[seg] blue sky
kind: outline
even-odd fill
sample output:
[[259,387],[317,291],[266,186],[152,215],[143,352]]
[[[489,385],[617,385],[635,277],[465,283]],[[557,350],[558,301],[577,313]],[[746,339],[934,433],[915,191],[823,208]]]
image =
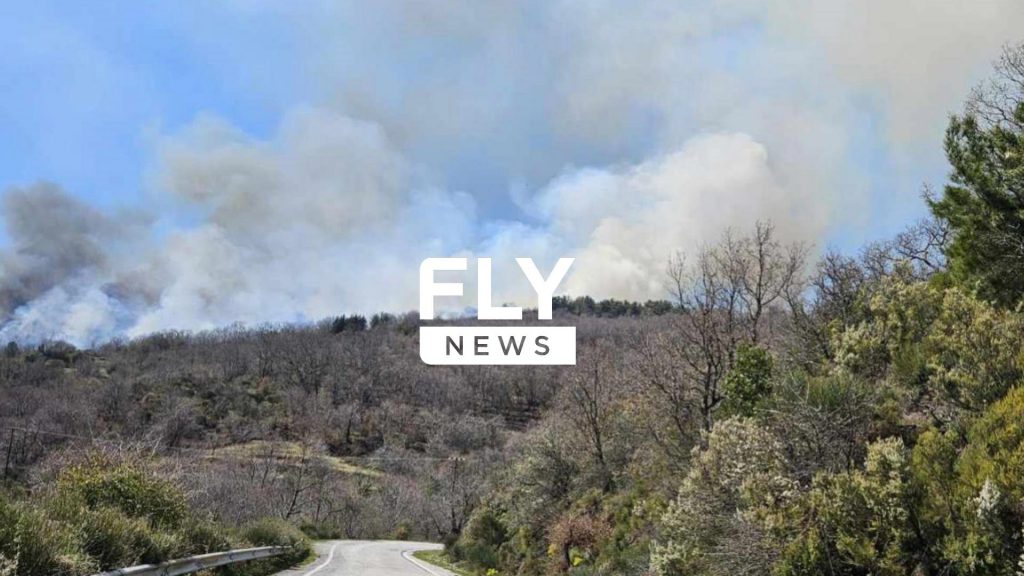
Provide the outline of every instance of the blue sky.
[[191,16],[185,2],[176,10],[162,10],[159,3],[92,2],[24,3],[8,6],[0,23],[0,49],[6,55],[0,63],[0,73],[6,80],[0,103],[0,119],[5,127],[0,142],[0,177],[6,187],[45,178],[60,183],[73,193],[105,206],[145,202],[142,192],[145,169],[152,152],[152,135],[164,130],[174,130],[204,111],[216,112],[255,134],[266,133],[292,100],[303,97],[292,90],[295,55],[289,53],[290,30],[271,19],[205,9],[202,18]]
[[[319,293],[320,276],[295,291],[240,274],[232,284],[245,298],[222,294],[199,269],[214,238],[219,256],[270,262],[260,278],[297,275],[285,263],[299,246],[308,260],[365,266],[402,287],[378,306],[403,306],[410,296],[402,269],[428,246],[447,252],[483,253],[514,245],[552,259],[561,251],[582,254],[576,289],[616,296],[650,297],[667,245],[709,242],[726,226],[743,227],[756,218],[774,218],[790,239],[853,251],[865,242],[891,235],[925,213],[918,196],[924,182],[941,187],[946,171],[940,139],[946,121],[1006,43],[1023,41],[1024,11],[1014,0],[990,0],[968,7],[914,0],[894,6],[880,0],[819,2],[611,2],[562,0],[555,2],[383,2],[234,0],[223,2],[12,2],[0,9],[0,191],[22,203],[38,180],[52,182],[73,203],[69,213],[97,209],[112,227],[124,225],[126,209],[148,228],[130,243],[146,251],[129,265],[93,264],[41,284],[40,292],[72,308],[85,297],[106,301],[144,271],[155,279],[134,301],[100,313],[89,335],[168,327],[165,320],[141,321],[148,316],[188,318],[184,327],[209,327],[232,320],[308,318],[326,309],[361,310],[377,306],[380,291],[330,279],[338,298]],[[8,230],[3,239],[10,277],[40,256]],[[253,229],[269,230],[289,255],[253,236]],[[185,313],[166,302],[176,293],[189,303]],[[653,239],[644,234],[654,226],[671,229]],[[98,251],[123,253],[103,239]],[[596,269],[619,270],[613,278]]]

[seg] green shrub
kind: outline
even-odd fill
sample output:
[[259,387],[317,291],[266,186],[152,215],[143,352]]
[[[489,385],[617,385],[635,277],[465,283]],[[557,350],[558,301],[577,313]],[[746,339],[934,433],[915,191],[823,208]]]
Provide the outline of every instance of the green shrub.
[[977,413],[983,411],[988,405],[1002,397],[1024,374],[1021,363],[1021,350],[1024,346],[1024,326],[1021,315],[997,308],[959,290],[948,290],[945,295],[942,311],[930,330],[926,341],[929,351],[930,384],[936,396],[947,400],[956,406]]
[[0,557],[5,558],[6,570],[13,566],[13,573],[23,576],[48,576],[55,574],[71,576],[92,574],[96,571],[97,565],[81,548],[76,531],[69,525],[49,518],[41,512],[23,503],[15,503],[0,495]]
[[[802,496],[790,513],[797,512],[801,520],[790,523],[790,527],[799,526],[784,549],[774,572],[781,576],[807,576],[826,573],[895,576],[909,573],[905,566],[913,566],[914,559],[908,554],[914,537],[914,526],[910,512],[909,461],[903,442],[897,438],[888,438],[870,444],[864,468],[833,474],[821,474],[815,477],[811,490]],[[833,569],[836,564],[845,568],[839,572]]]
[[198,520],[193,520],[184,527],[183,535],[189,549],[194,554],[201,554],[232,549],[235,545],[226,534],[223,528],[210,521]]
[[1014,570],[1024,551],[1020,541],[1020,527],[1024,522],[1024,517],[1019,504],[1024,496],[1024,431],[1020,423],[1024,420],[1024,388],[1014,388],[1004,398],[993,404],[970,426],[967,444],[955,464],[956,480],[939,484],[941,474],[929,474],[922,483],[934,493],[941,492],[945,498],[935,500],[945,505],[946,514],[933,513],[940,521],[945,537],[941,539],[942,555],[952,568],[951,573],[1004,575],[1019,574]]
[[308,557],[311,551],[311,545],[307,537],[297,528],[284,520],[273,518],[265,518],[250,524],[243,528],[241,535],[246,541],[254,546],[289,546],[293,551],[273,559],[273,564],[280,566],[291,565]]
[[470,519],[458,542],[450,548],[451,556],[457,560],[462,560],[477,568],[497,568],[499,564],[499,549],[508,539],[507,529],[495,512],[489,506],[482,506],[476,510]]
[[147,519],[154,527],[175,529],[180,527],[188,517],[188,508],[184,494],[168,481],[157,478],[137,466],[127,463],[112,464],[100,458],[94,458],[82,464],[72,466],[62,472],[58,480],[57,489],[60,496],[79,500],[90,509],[97,509],[106,507],[118,509],[129,517]]
[[162,562],[176,558],[190,555],[194,552],[187,549],[180,534],[156,529],[158,530],[145,530],[140,533],[138,543],[141,550],[140,563],[146,564]]
[[725,410],[730,414],[752,416],[762,400],[769,396],[772,390],[771,380],[773,368],[773,360],[769,352],[763,348],[751,345],[741,344],[736,351],[736,360],[734,365],[724,378],[722,388],[725,395]]
[[280,519],[266,519],[251,524],[235,535],[214,523],[196,515],[189,509],[184,494],[173,484],[150,473],[144,467],[128,462],[113,463],[102,457],[90,457],[82,464],[70,466],[60,473],[55,486],[43,490],[34,497],[26,494],[16,499],[0,492],[0,576],[77,576],[141,564],[157,563],[187,556],[250,546],[288,546],[288,554],[270,559],[232,566],[223,570],[226,574],[260,576],[276,572],[310,556],[310,543],[299,530]]
[[103,508],[85,513],[81,519],[81,531],[84,551],[98,561],[100,569],[109,569],[139,564],[142,556],[143,549],[146,545],[148,526],[144,520],[128,517],[115,508]]
[[46,517],[65,526],[74,527],[83,551],[87,554],[104,570],[146,563],[155,563],[190,554],[196,549],[190,545],[186,534],[156,527],[146,517],[132,517],[117,507],[105,506],[94,509],[87,506],[78,498],[59,494],[41,503],[39,507]]
[[959,467],[964,481],[975,494],[987,481],[992,481],[1014,502],[1020,502],[1024,497],[1024,424],[1024,386],[1012,390],[1001,400],[992,405],[970,428],[968,445],[963,454]]

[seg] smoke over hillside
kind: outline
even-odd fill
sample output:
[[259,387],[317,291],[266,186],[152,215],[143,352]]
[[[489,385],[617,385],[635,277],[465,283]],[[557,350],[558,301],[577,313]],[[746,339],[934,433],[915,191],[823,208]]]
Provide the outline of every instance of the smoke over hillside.
[[[69,85],[41,102],[32,89],[21,107],[47,170],[69,146],[71,163],[120,180],[119,165],[88,164],[104,130],[127,114],[118,134],[143,132],[152,139],[141,148],[143,210],[112,213],[92,207],[99,192],[71,180],[31,185],[32,176],[4,181],[3,212],[7,241],[0,249],[0,339],[62,338],[80,344],[174,328],[203,329],[233,324],[309,320],[342,313],[408,310],[415,306],[417,263],[427,256],[460,255],[494,257],[496,301],[532,303],[512,258],[530,255],[548,267],[561,255],[578,258],[564,288],[572,294],[639,299],[663,297],[664,263],[674,251],[713,241],[728,227],[746,227],[758,219],[774,219],[785,241],[803,240],[822,247],[839,235],[856,243],[893,230],[921,212],[916,201],[921,180],[946,170],[937,143],[947,116],[1024,20],[1017,0],[936,6],[923,0],[896,7],[882,2],[716,3],[467,3],[439,0],[409,6],[383,2],[366,12],[346,2],[318,2],[316,10],[238,1],[186,19],[151,8],[140,20],[160,23],[207,77],[170,74],[168,99],[191,103],[164,125],[166,103],[146,89],[154,73],[83,33],[51,47],[46,37],[17,32],[11,47],[35,74],[25,86]],[[270,128],[224,116],[254,100],[271,110]],[[266,44],[247,27],[257,25],[294,42]],[[452,308],[474,304],[471,273],[465,302],[449,302]],[[199,92],[212,77],[224,92]]]
[[[198,222],[161,235],[151,226],[156,214],[101,214],[50,183],[9,190],[5,196],[4,218],[11,243],[2,255],[2,338],[24,340],[59,338],[86,345],[117,335],[135,335],[166,329],[206,329],[230,324],[309,320],[345,312],[402,311],[416,307],[418,261],[431,255],[477,255],[495,258],[496,301],[532,302],[528,288],[518,277],[513,258],[528,255],[549,266],[561,255],[578,257],[566,287],[570,293],[612,297],[663,298],[663,268],[672,251],[768,215],[783,223],[810,201],[780,187],[770,169],[766,149],[745,134],[719,134],[697,137],[675,151],[632,165],[568,170],[522,202],[523,220],[479,220],[472,195],[423,185],[417,177],[417,167],[401,155],[378,126],[322,110],[303,109],[286,118],[273,141],[255,141],[216,119],[204,118],[162,144],[158,180],[174,206],[198,215]],[[809,238],[826,223],[823,213],[810,220],[806,209],[800,217]],[[466,300],[452,307],[473,305],[476,295],[469,274]]]

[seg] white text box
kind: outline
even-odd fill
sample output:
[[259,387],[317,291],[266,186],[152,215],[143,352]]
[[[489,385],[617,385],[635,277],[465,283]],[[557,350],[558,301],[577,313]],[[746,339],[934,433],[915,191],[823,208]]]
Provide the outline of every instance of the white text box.
[[425,326],[420,328],[420,356],[425,363],[433,365],[576,365],[576,327],[512,326]]

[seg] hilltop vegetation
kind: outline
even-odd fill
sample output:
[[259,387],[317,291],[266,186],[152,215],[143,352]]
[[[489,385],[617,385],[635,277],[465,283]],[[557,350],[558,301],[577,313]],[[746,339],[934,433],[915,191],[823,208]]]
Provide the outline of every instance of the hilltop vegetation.
[[[954,173],[942,195],[926,197],[934,216],[853,256],[828,251],[813,262],[807,246],[783,244],[771,223],[727,233],[717,243],[673,256],[666,267],[667,301],[640,303],[564,298],[556,301],[556,321],[578,326],[576,367],[431,367],[418,361],[414,316],[339,317],[316,326],[231,329],[197,335],[166,333],[81,351],[60,342],[25,348],[10,343],[0,359],[0,425],[6,426],[6,491],[0,505],[0,542],[0,573],[73,573],[255,540],[258,533],[287,533],[286,522],[315,537],[444,539],[449,559],[469,573],[611,575],[1017,575],[1024,569],[1024,288],[1024,47],[1006,52],[993,83],[977,90],[963,115],[952,118],[945,143]],[[141,490],[130,498],[109,502],[93,488],[124,476]],[[42,526],[58,536],[51,552],[29,552]],[[113,464],[97,467],[79,453],[84,445]],[[273,531],[238,528],[269,522]],[[235,527],[225,538],[214,526]]]

